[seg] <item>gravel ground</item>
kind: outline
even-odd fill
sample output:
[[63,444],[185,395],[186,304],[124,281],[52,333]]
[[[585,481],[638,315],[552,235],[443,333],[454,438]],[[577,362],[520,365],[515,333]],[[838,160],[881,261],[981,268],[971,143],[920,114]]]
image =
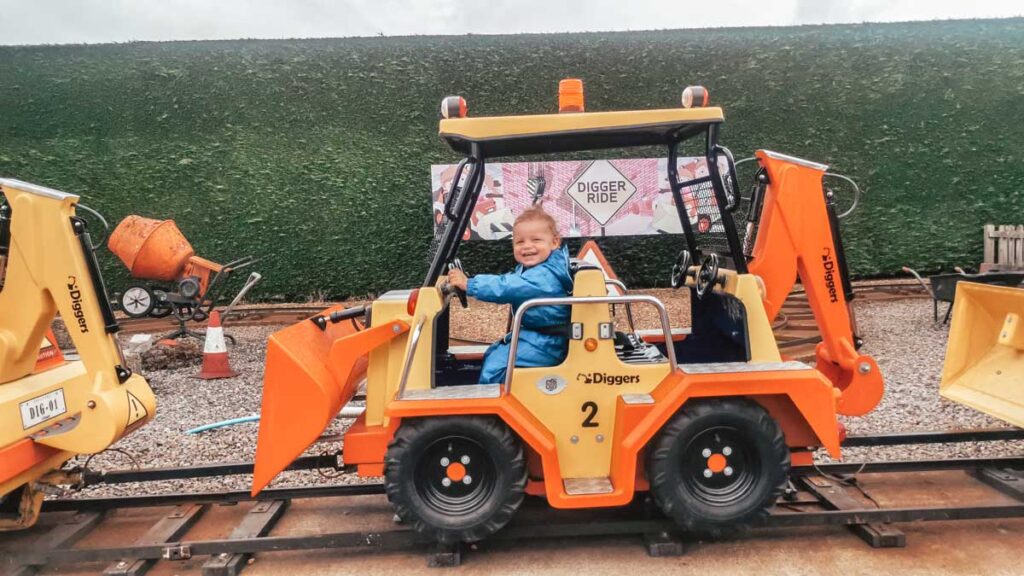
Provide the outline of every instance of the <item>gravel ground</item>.
[[[89,468],[105,470],[135,466],[156,467],[253,460],[258,423],[248,423],[189,436],[184,431],[211,422],[259,414],[265,341],[275,327],[227,327],[239,342],[229,350],[232,367],[241,374],[235,378],[207,381],[192,378],[198,367],[153,371],[145,374],[158,397],[157,418],[115,445],[114,449],[91,458]],[[1007,424],[940,398],[937,393],[948,329],[932,325],[930,299],[908,299],[892,301],[857,303],[858,322],[866,343],[863,351],[876,357],[888,385],[881,405],[865,417],[842,418],[851,434],[1003,426]],[[1024,442],[989,443],[850,449],[843,456],[850,461],[894,459],[1022,455]],[[248,490],[250,478],[245,475],[222,478],[89,487],[79,493],[86,497],[201,490]],[[489,342],[504,331],[507,308],[474,302],[468,310],[455,309],[452,336]],[[271,485],[275,487],[333,483],[355,483],[364,481],[352,474],[328,478],[314,471],[284,473]],[[651,290],[665,301],[675,326],[685,325],[686,292]],[[641,327],[656,327],[655,314],[636,309]],[[306,454],[336,450],[337,442],[327,441],[315,444]],[[336,420],[325,434],[340,434],[350,421]]]

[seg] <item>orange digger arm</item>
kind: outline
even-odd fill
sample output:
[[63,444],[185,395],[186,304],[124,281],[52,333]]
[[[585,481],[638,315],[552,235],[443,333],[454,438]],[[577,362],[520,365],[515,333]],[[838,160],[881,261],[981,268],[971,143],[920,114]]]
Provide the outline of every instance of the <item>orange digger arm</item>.
[[836,411],[846,415],[861,415],[873,409],[881,399],[883,388],[882,375],[872,357],[858,353],[849,304],[844,288],[845,283],[838,229],[833,230],[834,217],[830,217],[822,185],[822,179],[827,166],[761,150],[755,153],[768,178],[751,261],[747,263],[749,272],[761,277],[765,284],[764,302],[769,319],[776,317],[798,276],[806,292],[823,340],[816,349],[816,367],[842,391]]

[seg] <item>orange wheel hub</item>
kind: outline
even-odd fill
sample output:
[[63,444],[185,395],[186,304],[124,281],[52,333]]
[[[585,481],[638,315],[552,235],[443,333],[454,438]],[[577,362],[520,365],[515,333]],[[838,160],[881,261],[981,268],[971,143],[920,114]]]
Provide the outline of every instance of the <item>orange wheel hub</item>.
[[725,456],[719,453],[717,453],[710,456],[707,460],[707,468],[716,473],[722,472],[725,468],[727,463]]
[[454,482],[458,482],[462,481],[466,474],[466,469],[464,465],[458,462],[454,462],[447,466],[445,471],[448,478]]

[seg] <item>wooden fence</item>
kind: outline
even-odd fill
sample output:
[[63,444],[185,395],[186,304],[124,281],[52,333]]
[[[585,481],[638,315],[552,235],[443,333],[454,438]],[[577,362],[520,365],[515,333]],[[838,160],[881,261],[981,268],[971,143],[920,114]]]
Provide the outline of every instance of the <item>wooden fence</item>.
[[1024,225],[999,225],[986,224],[984,228],[984,259],[979,271],[984,272],[995,269],[1002,270],[1024,270]]

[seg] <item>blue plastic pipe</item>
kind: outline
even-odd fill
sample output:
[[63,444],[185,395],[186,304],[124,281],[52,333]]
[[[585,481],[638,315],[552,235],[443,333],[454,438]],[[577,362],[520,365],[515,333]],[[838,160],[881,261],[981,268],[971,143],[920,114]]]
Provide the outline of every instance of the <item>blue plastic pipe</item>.
[[186,431],[186,434],[194,434],[220,428],[243,423],[259,421],[261,416],[255,415],[252,416],[242,417],[204,425]]

